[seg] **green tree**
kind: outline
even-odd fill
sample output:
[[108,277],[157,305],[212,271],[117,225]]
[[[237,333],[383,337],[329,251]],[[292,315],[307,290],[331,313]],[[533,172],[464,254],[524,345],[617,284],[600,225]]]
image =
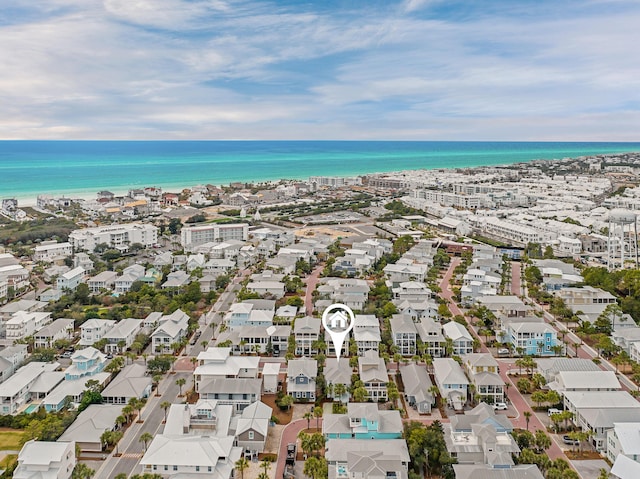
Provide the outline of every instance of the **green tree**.
[[141,434],[139,438],[139,442],[143,442],[145,451],[147,450],[148,443],[153,440],[153,435],[148,432],[145,432]]
[[323,413],[323,408],[320,406],[316,406],[313,410],[313,415],[316,419],[316,429],[319,430],[319,419],[322,417]]
[[532,414],[530,411],[524,411],[523,414],[524,417],[526,422],[526,428],[528,432],[529,430],[529,425]]
[[164,413],[164,421],[166,421],[167,417],[167,411],[169,407],[170,409],[171,403],[167,401],[164,401],[160,403],[160,407],[163,409]]
[[176,385],[178,385],[180,392],[179,391],[179,396],[182,396],[182,388],[186,383],[186,379],[184,378],[180,378],[175,381]]
[[309,457],[305,463],[303,473],[307,476],[312,479],[326,479],[328,476],[328,467],[326,459],[322,457]]
[[235,463],[235,467],[238,472],[240,472],[241,478],[242,479],[244,479],[244,471],[249,467],[249,463],[247,459],[244,457],[239,458]]
[[95,475],[95,471],[83,463],[77,463],[74,468],[71,475],[71,479],[90,479]]

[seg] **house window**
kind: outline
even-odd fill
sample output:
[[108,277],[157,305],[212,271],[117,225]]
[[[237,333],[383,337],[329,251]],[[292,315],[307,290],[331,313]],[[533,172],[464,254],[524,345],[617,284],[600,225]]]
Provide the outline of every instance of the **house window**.
[[198,472],[199,472],[200,468],[200,466],[195,466],[195,471]]
[[249,440],[254,440],[254,431],[249,431],[248,436]]
[[212,466],[208,466],[208,472],[212,472]]
[[173,465],[173,471],[177,471],[178,470],[178,466],[177,465]]
[[164,465],[164,471],[167,471],[168,470],[168,466],[166,465]]

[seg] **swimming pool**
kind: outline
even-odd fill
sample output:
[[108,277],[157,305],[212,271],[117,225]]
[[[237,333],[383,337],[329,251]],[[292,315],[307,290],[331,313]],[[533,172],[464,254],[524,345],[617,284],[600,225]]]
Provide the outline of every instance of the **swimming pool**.
[[28,414],[30,414],[37,411],[40,405],[38,404],[31,404],[26,408],[24,412]]

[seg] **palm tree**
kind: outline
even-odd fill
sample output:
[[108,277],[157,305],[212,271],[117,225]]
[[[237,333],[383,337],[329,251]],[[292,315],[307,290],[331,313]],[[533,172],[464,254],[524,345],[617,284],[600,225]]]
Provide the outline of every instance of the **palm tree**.
[[340,402],[347,391],[347,390],[345,385],[341,383],[338,383],[334,385],[334,397],[338,397]]
[[532,414],[530,411],[524,411],[523,415],[525,419],[526,423],[526,428],[528,432],[529,429],[529,424]]
[[129,403],[122,408],[122,414],[127,418],[127,422],[131,421],[134,410],[133,405],[132,407]]
[[71,479],[90,479],[94,476],[95,472],[93,469],[89,468],[86,464],[82,463],[77,463],[74,468],[71,475]]
[[306,412],[303,416],[303,418],[307,420],[307,429],[310,429],[310,420],[313,416],[314,415],[310,412]]
[[144,448],[146,453],[147,448],[147,444],[153,439],[153,435],[152,435],[148,432],[144,432],[146,433],[142,433],[139,438],[139,442],[145,443],[144,444]]
[[182,388],[186,383],[186,379],[184,378],[180,378],[176,380],[175,384],[179,386],[179,390],[180,390],[179,396],[182,396]]
[[315,406],[313,410],[313,415],[316,419],[316,429],[319,430],[319,420],[321,416],[322,418],[323,412],[323,408],[319,406]]
[[241,478],[242,479],[244,479],[244,470],[245,470],[249,467],[249,463],[247,459],[244,457],[239,458],[235,463],[235,468],[240,472]]
[[170,406],[171,406],[171,403],[167,401],[164,401],[160,403],[160,407],[163,409],[164,413],[164,420],[166,423],[167,415],[167,411]]
[[117,456],[118,452],[118,445],[124,434],[122,431],[113,431],[112,434],[112,442],[115,446],[115,453]]
[[263,460],[260,464],[260,468],[262,468],[264,472],[265,475],[267,475],[269,470],[271,466],[271,462],[267,460]]

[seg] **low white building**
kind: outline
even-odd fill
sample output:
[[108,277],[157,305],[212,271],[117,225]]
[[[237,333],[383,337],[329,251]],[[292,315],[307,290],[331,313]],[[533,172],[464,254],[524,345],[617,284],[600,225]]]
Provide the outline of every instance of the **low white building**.
[[86,346],[92,345],[101,339],[114,326],[115,322],[114,320],[109,320],[103,319],[93,318],[84,322],[80,327],[81,336],[80,338],[79,345]]
[[33,335],[34,339],[34,347],[51,348],[56,341],[61,340],[69,340],[73,336],[74,326],[74,320],[69,318],[59,318],[40,329]]
[[85,276],[85,271],[83,267],[77,267],[73,269],[64,273],[57,278],[56,286],[58,290],[65,291],[74,291],[78,286],[83,281]]
[[52,262],[69,257],[73,254],[73,250],[72,245],[68,242],[59,243],[55,242],[47,242],[37,245],[34,249],[33,260],[37,262]]
[[75,443],[58,441],[55,442],[31,440],[24,444],[18,456],[17,462],[17,466],[13,473],[14,479],[69,479],[76,464],[75,447]]
[[29,336],[31,336],[37,331],[51,322],[51,313],[47,312],[31,312],[17,311],[6,323],[6,335],[7,339],[12,341],[21,340]]
[[124,318],[118,322],[107,332],[102,336],[107,342],[105,349],[105,353],[121,353],[131,346],[135,340],[136,335],[141,331],[142,325],[142,320],[133,318]]

